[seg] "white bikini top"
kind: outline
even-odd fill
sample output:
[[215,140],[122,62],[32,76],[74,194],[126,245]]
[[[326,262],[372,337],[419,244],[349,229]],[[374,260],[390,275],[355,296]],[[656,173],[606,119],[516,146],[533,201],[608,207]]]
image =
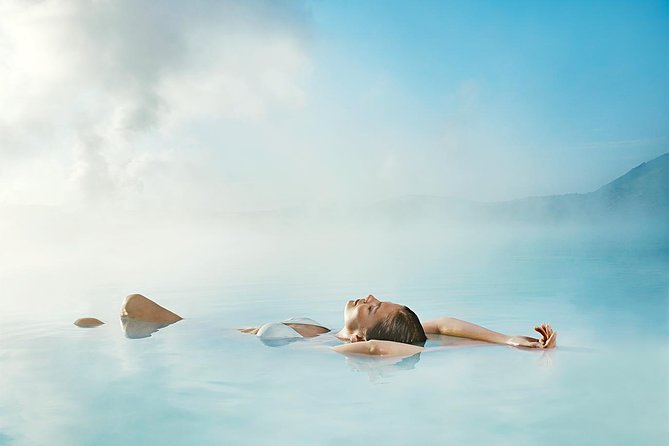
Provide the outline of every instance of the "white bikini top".
[[255,335],[265,340],[280,339],[302,338],[303,336],[291,327],[285,324],[302,324],[306,325],[323,326],[312,319],[301,317],[299,318],[291,318],[281,322],[268,323],[261,326]]

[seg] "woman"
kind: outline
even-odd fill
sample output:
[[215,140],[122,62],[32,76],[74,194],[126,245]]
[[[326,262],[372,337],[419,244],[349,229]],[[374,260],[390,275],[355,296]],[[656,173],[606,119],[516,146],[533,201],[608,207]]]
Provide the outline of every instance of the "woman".
[[[370,294],[366,299],[348,300],[344,310],[344,327],[334,336],[349,343],[333,347],[337,352],[344,353],[378,355],[410,355],[422,351],[428,334],[444,335],[518,347],[546,349],[556,347],[557,334],[547,323],[534,328],[541,335],[541,339],[522,336],[508,336],[465,321],[447,317],[421,323],[416,314],[407,307],[396,303],[380,301]],[[298,320],[294,319],[278,324],[266,324],[259,328],[241,329],[242,332],[255,334],[265,338],[276,339],[284,336],[311,337],[331,331],[311,320]]]

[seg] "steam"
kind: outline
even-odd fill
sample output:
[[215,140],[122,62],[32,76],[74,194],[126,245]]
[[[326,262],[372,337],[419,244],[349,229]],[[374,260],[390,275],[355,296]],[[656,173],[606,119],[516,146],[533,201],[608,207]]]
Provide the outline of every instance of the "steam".
[[[0,173],[4,185],[11,184],[12,189],[0,188],[0,204],[90,204],[116,200],[128,204],[145,199],[151,188],[143,184],[150,177],[159,185],[181,168],[189,170],[192,148],[180,141],[183,128],[203,117],[212,120],[233,118],[241,121],[259,119],[275,108],[300,108],[306,101],[302,83],[308,70],[306,59],[304,12],[287,3],[266,1],[242,2],[164,2],[145,4],[129,1],[92,1],[4,2],[0,9],[0,53],[4,62],[0,67],[0,103],[12,105],[0,109],[0,156],[4,166]],[[52,193],[40,193],[32,185],[36,182]],[[51,161],[47,168],[34,165],[47,159]],[[53,170],[49,176],[40,175],[46,168]]]
[[[55,308],[64,300],[105,303],[131,292],[221,280],[224,274],[238,281],[247,274],[293,275],[297,284],[305,270],[342,271],[368,283],[379,268],[392,280],[403,270],[409,276],[423,268],[416,259],[438,259],[446,252],[455,266],[469,256],[477,264],[475,252],[529,233],[524,222],[544,223],[558,213],[551,229],[566,227],[563,210],[593,208],[587,200],[573,206],[570,199],[490,205],[447,198],[517,198],[527,195],[592,191],[634,166],[636,161],[590,173],[597,157],[578,163],[527,130],[541,117],[510,103],[483,78],[443,77],[443,105],[431,107],[419,101],[423,94],[373,58],[363,64],[350,64],[360,54],[355,44],[321,31],[322,19],[300,3],[271,0],[177,2],[50,0],[34,2],[8,0],[0,3],[0,171],[0,282],[6,307],[42,308],[28,299],[7,303],[13,295],[43,296]],[[116,290],[93,300],[88,295],[107,286]],[[451,65],[457,65],[457,53],[444,53]],[[521,227],[508,228],[500,223],[521,220]],[[626,148],[645,143],[643,139],[622,144]],[[573,186],[576,176],[591,189]],[[601,181],[606,169],[616,171]],[[644,233],[642,225],[628,232]],[[651,159],[638,152],[639,162]],[[374,291],[363,285],[359,292]]]

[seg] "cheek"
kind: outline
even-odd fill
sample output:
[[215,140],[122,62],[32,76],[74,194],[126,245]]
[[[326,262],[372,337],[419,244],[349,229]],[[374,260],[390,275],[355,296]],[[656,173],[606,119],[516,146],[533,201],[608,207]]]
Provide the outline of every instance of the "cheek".
[[358,308],[353,308],[346,313],[345,325],[346,323],[347,328],[353,330],[358,329],[361,323],[361,314],[360,307],[356,307]]

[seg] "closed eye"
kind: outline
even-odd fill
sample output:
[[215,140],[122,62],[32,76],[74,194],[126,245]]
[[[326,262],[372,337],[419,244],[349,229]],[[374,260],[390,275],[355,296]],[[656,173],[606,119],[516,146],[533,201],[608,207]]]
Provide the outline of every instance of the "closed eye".
[[375,313],[378,309],[380,305],[380,303],[369,307],[368,314],[370,314]]

